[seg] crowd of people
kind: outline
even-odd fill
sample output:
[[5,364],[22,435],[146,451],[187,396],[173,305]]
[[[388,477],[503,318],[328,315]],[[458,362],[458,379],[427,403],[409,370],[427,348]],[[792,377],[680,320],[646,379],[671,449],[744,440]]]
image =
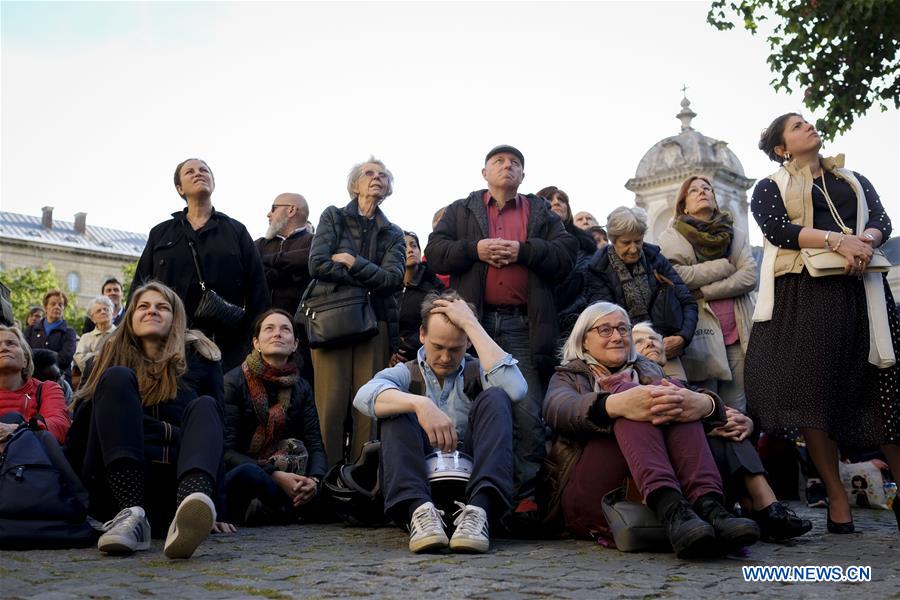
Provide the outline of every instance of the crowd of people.
[[[623,488],[647,508],[678,557],[711,557],[764,541],[780,541],[806,534],[814,527],[777,498],[756,447],[760,435],[803,441],[827,494],[827,532],[854,533],[850,503],[837,469],[843,454],[874,448],[895,478],[900,475],[900,319],[884,273],[867,267],[891,232],[891,223],[870,181],[843,166],[843,156],[823,159],[816,130],[797,113],[773,120],[759,146],[779,167],[755,187],[750,208],[766,239],[760,275],[745,233],[717,203],[713,180],[700,174],[687,177],[674,200],[674,216],[656,245],[645,242],[648,216],[638,207],[613,209],[603,226],[588,212],[574,213],[567,193],[554,186],[522,194],[525,157],[516,147],[500,145],[487,152],[482,173],[486,186],[438,210],[428,240],[391,222],[380,206],[392,194],[394,175],[375,157],[352,167],[347,178],[348,205],[326,207],[314,228],[305,197],[288,192],[274,198],[265,236],[254,242],[244,225],[214,208],[215,177],[207,162],[193,157],[176,165],[173,185],[186,206],[152,229],[125,298],[122,282],[109,278],[89,307],[81,339],[62,316],[69,300],[62,290],[49,290],[21,327],[0,326],[0,440],[5,442],[23,423],[50,431],[87,490],[101,553],[126,554],[149,548],[151,537],[165,538],[165,556],[188,558],[211,532],[232,533],[236,526],[298,523],[344,516],[360,501],[410,532],[410,551],[487,552],[492,530],[512,535],[565,535],[616,542],[603,500]],[[434,484],[444,461],[452,461],[462,485],[444,489]],[[811,254],[837,261],[839,274],[820,276]],[[361,475],[373,450],[379,459],[367,480]]]

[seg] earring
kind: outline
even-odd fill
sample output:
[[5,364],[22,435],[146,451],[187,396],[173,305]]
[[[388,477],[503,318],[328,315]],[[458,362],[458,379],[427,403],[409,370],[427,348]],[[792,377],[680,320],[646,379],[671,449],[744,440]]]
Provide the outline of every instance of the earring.
[[790,152],[786,151],[785,151],[783,155],[786,162],[791,160],[791,156]]

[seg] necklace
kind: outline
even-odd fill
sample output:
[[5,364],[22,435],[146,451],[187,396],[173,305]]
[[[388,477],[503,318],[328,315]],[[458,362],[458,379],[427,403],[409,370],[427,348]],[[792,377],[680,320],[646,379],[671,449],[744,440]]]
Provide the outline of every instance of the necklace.
[[822,187],[818,186],[813,180],[813,186],[820,190],[826,199],[826,203],[832,216],[844,235],[851,235],[854,231],[845,225],[828,193],[824,175],[824,169],[821,174]]

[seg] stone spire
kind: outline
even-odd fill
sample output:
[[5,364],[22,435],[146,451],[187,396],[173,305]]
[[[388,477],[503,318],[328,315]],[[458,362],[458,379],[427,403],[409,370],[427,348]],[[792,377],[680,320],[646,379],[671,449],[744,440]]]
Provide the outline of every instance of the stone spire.
[[690,102],[686,97],[686,85],[682,89],[683,93],[685,94],[680,104],[681,104],[682,110],[675,116],[682,122],[681,130],[683,131],[692,130],[691,123],[692,119],[698,115],[690,109]]

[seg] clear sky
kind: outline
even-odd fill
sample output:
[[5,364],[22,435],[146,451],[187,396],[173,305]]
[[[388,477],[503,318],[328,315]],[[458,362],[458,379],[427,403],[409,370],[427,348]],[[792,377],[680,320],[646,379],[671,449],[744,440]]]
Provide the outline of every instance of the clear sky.
[[[325,206],[347,204],[346,175],[351,165],[375,154],[395,174],[395,192],[382,206],[391,220],[426,237],[435,210],[484,186],[480,173],[486,151],[500,142],[516,145],[526,155],[524,192],[555,184],[569,193],[575,210],[590,210],[603,222],[610,209],[635,199],[624,187],[644,153],[661,138],[678,133],[682,83],[697,115],[692,125],[706,135],[727,141],[752,179],[765,176],[777,168],[756,147],[759,133],[775,115],[803,109],[799,95],[777,94],[771,89],[765,41],[742,30],[721,33],[705,23],[708,2],[382,2],[2,3],[0,204],[4,210],[39,215],[41,206],[54,205],[56,219],[72,220],[74,212],[88,212],[88,223],[145,232],[183,205],[171,182],[175,164],[191,155],[206,159],[216,175],[215,207],[244,222],[254,237],[265,232],[267,207],[279,192],[300,192],[309,199],[314,223]],[[900,220],[900,119],[897,111],[874,111],[823,151],[847,153],[848,166],[867,175],[879,191],[896,225]],[[753,242],[762,240],[754,224]]]

